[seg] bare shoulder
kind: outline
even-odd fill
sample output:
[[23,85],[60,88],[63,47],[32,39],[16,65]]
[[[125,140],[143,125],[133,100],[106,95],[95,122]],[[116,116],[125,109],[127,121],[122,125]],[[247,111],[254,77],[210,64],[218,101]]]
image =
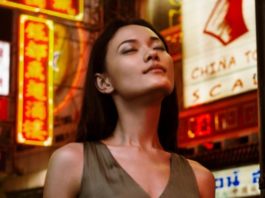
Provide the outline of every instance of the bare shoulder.
[[213,174],[206,168],[199,163],[193,160],[188,159],[188,161],[192,168],[195,174],[200,177],[200,179],[206,180],[209,179],[213,179]]
[[44,198],[55,197],[75,197],[78,192],[80,188],[82,174],[83,168],[83,144],[79,143],[70,143],[56,150],[52,155],[49,162],[47,173],[45,181],[44,192]]
[[62,170],[66,169],[68,170],[70,169],[72,170],[77,168],[81,165],[83,164],[83,145],[80,143],[69,143],[58,149],[52,154],[50,159],[49,162],[48,171],[50,167],[51,168],[61,168],[58,170]]
[[211,198],[215,197],[215,180],[213,174],[206,168],[199,163],[195,161],[187,159],[192,168],[195,175],[198,186],[199,187],[200,195],[201,198]]
[[83,158],[83,144],[81,143],[70,143],[68,144],[67,144],[58,149],[53,153],[51,157],[51,161],[60,162],[68,162],[73,163],[78,159]]

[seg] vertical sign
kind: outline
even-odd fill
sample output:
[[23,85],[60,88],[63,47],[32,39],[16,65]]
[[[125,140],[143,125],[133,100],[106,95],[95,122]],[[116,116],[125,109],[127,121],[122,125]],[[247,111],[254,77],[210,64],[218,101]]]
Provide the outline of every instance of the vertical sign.
[[195,1],[183,0],[182,9],[182,14],[183,22],[182,26],[183,34],[183,68],[184,90],[184,106],[189,107],[231,96],[256,89],[257,87],[256,35],[255,24],[255,14],[254,1],[244,0],[205,0]]
[[4,95],[5,96],[9,94],[9,85],[10,67],[10,44],[7,42],[0,41],[0,95]]
[[53,39],[54,31],[53,22],[47,19],[34,17],[26,15],[21,15],[19,27],[20,32],[19,39],[19,56],[18,97],[17,120],[17,139],[18,143],[47,146],[52,144],[53,118],[53,72],[52,68],[53,52]]

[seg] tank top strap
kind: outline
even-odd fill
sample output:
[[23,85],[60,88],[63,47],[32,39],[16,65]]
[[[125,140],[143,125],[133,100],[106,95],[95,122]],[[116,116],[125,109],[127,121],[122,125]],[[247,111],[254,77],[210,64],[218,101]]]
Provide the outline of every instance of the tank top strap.
[[172,153],[172,164],[171,177],[172,179],[167,189],[161,198],[175,197],[190,198],[199,198],[199,191],[194,173],[191,166],[190,165],[186,158],[181,155],[175,154],[177,153]]

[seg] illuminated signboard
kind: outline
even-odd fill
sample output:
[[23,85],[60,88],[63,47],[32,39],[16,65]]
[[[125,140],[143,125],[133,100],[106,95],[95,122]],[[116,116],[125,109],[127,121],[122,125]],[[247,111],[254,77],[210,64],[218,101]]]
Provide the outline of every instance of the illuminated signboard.
[[5,96],[9,94],[9,85],[10,67],[10,44],[7,42],[0,41],[0,95],[4,95]]
[[182,26],[183,34],[183,69],[184,91],[184,104],[185,108],[227,97],[252,90],[257,89],[256,64],[256,42],[254,1],[243,0],[239,1],[211,0],[205,0],[195,1],[183,0],[182,6],[183,22]]
[[53,37],[54,33],[53,26],[53,22],[42,18],[38,18],[26,15],[21,15],[19,27],[20,31],[19,40],[19,56],[18,97],[17,120],[17,141],[20,143],[38,145],[45,145],[43,146],[51,145],[52,141],[53,121],[53,71],[52,67],[53,53]]
[[255,164],[253,165],[238,167],[222,170],[217,171],[213,171],[214,176],[215,178],[216,194],[216,198],[233,197],[248,197],[253,196],[260,195],[259,184],[260,172],[259,165]]
[[237,100],[231,101],[227,103],[217,107],[213,104],[212,106],[208,105],[207,108],[203,107],[197,112],[192,111],[192,109],[180,113],[180,122],[178,134],[178,143],[179,147],[190,147],[207,142],[220,140],[231,137],[237,137],[241,135],[250,133],[257,132],[258,124],[258,111],[256,93],[252,93],[251,97],[242,97],[240,102]]
[[82,20],[84,12],[84,0],[0,0],[0,5],[5,5],[5,6],[17,8],[39,13],[44,13],[50,15],[59,17],[72,20]]

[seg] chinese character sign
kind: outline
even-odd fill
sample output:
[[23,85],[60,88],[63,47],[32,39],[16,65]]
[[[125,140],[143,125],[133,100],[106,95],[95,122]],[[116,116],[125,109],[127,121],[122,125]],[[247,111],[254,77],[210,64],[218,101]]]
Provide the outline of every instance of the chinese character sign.
[[53,120],[53,73],[52,68],[53,46],[53,25],[52,21],[46,19],[33,17],[31,16],[23,15],[20,17],[19,54],[19,61],[18,100],[17,123],[17,141],[20,143],[38,145],[50,145],[52,142]]
[[83,10],[84,4],[84,0],[0,0],[0,5],[5,5],[5,6],[18,8],[31,11],[34,12],[39,12],[59,17],[74,20],[82,20],[84,11]]

